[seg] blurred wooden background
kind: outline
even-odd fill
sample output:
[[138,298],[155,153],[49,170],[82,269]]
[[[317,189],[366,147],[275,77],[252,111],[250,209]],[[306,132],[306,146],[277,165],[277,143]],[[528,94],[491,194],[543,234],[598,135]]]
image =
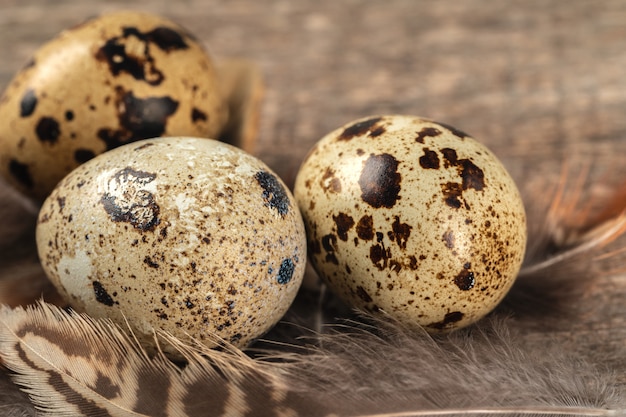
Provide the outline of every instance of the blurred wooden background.
[[[592,198],[606,196],[626,181],[626,3],[621,0],[437,0],[342,1],[326,0],[292,1],[212,0],[148,1],[0,0],[0,91],[40,45],[63,29],[101,12],[129,8],[159,13],[185,26],[204,43],[217,60],[239,56],[258,64],[266,86],[256,153],[291,185],[298,167],[309,148],[326,133],[358,117],[380,113],[415,114],[455,125],[489,146],[501,158],[522,189],[526,202],[545,199],[548,187],[557,183],[565,160],[572,180],[589,168],[588,182],[593,185]],[[544,329],[621,373],[626,384],[626,339],[626,277],[618,275],[597,277],[574,314]],[[18,198],[5,189],[0,195],[3,209],[18,206]],[[0,225],[23,221],[27,229],[31,215],[17,216],[0,218]],[[529,318],[526,328],[541,335],[542,317]]]

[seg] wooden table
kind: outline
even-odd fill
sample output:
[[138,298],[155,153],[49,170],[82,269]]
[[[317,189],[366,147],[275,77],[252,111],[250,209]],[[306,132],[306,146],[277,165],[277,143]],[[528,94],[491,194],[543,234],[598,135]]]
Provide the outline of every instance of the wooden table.
[[[354,119],[371,114],[390,113],[414,114],[453,124],[486,144],[500,157],[518,183],[529,208],[541,206],[561,176],[564,164],[569,168],[566,178],[571,186],[588,169],[581,205],[603,206],[610,195],[624,184],[626,140],[626,3],[620,0],[538,0],[440,1],[390,0],[385,2],[316,0],[305,1],[191,0],[177,2],[138,0],[129,7],[161,14],[183,24],[205,44],[217,60],[242,56],[258,65],[266,85],[256,151],[291,187],[299,165],[309,148],[326,133]],[[515,321],[521,329],[535,335],[539,345],[547,336],[556,338],[566,348],[616,370],[626,385],[626,275],[592,274],[581,279],[592,283],[563,317],[520,313]],[[0,89],[4,88],[37,47],[63,29],[97,13],[126,7],[123,1],[35,0],[0,0]],[[30,237],[33,214],[25,214],[16,196],[4,187],[0,193],[0,237],[7,248]],[[0,278],[17,271],[7,256],[0,255]],[[544,212],[529,210],[531,229],[541,231]],[[21,226],[3,234],[9,224]]]

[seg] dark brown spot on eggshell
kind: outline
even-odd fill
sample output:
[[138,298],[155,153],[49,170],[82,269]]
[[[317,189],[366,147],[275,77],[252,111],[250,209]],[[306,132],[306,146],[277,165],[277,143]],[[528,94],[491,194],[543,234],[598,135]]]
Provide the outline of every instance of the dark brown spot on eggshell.
[[42,142],[48,143],[54,145],[57,141],[60,134],[60,128],[59,124],[55,118],[49,117],[41,117],[38,122],[35,129],[38,139]]
[[[115,76],[125,73],[137,80],[144,81],[151,85],[160,85],[164,79],[164,75],[155,65],[155,61],[151,51],[152,43],[165,52],[189,48],[182,36],[174,30],[166,27],[159,27],[149,32],[143,33],[133,27],[125,27],[121,36],[110,38],[96,53],[96,58],[108,64],[111,73]],[[142,45],[141,49],[132,43],[132,39],[139,40]]]
[[135,151],[139,151],[146,148],[151,147],[149,146],[154,146],[154,143],[150,142],[146,143],[145,143],[133,149]]
[[115,302],[105,289],[102,284],[98,281],[93,281],[92,285],[93,287],[96,300],[101,303],[108,306],[114,306]]
[[454,312],[450,312],[445,315],[443,320],[439,322],[429,324],[425,327],[436,329],[439,330],[443,330],[450,327],[455,323],[461,321],[464,316],[463,312],[455,311]]
[[327,235],[323,236],[321,240],[322,246],[326,253],[326,259],[325,257],[326,262],[330,262],[338,265],[338,261],[335,253],[337,246],[337,237],[331,233]]
[[21,184],[28,188],[32,188],[34,186],[32,177],[30,173],[29,166],[14,159],[9,160],[9,171],[12,176]]
[[460,166],[460,174],[462,178],[462,185],[464,190],[471,189],[469,188],[479,191],[483,190],[485,184],[483,171],[472,162],[468,159],[459,160]]
[[276,211],[283,217],[288,214],[290,207],[289,198],[285,189],[278,179],[271,173],[264,171],[260,171],[255,174],[255,178],[263,190],[261,196],[265,203],[264,204],[271,209]]
[[282,285],[286,284],[292,280],[293,274],[295,270],[295,264],[291,257],[283,260],[280,266],[277,277],[277,282]]
[[449,182],[441,185],[444,198],[446,205],[452,208],[457,209],[461,208],[463,204],[461,201],[462,193],[463,192],[462,185],[458,183]]
[[158,85],[163,81],[164,77],[161,71],[154,67],[153,58],[149,55],[145,55],[150,51],[147,45],[142,48],[142,55],[137,56],[127,52],[121,37],[114,37],[106,42],[104,46],[100,48],[96,54],[97,59],[107,63],[111,72],[114,76],[118,76],[122,73],[128,74],[137,80],[145,81],[149,84],[154,85]]
[[308,241],[308,251],[312,254],[321,254],[321,246],[320,242],[316,239],[312,239]]
[[407,243],[411,233],[412,226],[406,223],[401,223],[399,216],[395,216],[394,222],[392,224],[392,230],[389,234],[390,239],[398,244],[402,249],[406,249]]
[[426,137],[435,137],[441,134],[440,130],[433,127],[424,127],[419,131],[417,136],[415,140],[418,142],[423,144]]
[[361,286],[357,286],[356,289],[356,295],[362,300],[366,303],[369,303],[373,301],[372,297],[368,294],[366,290]]
[[192,110],[191,119],[193,123],[196,123],[200,121],[207,121],[208,117],[205,112],[202,111],[197,108],[194,107]]
[[423,148],[424,153],[419,159],[420,166],[425,169],[439,169],[440,163],[439,158],[437,152],[431,150],[427,148]]
[[485,184],[484,177],[484,172],[469,159],[459,159],[456,150],[449,148],[440,149],[444,157],[446,168],[453,166],[456,167],[462,179],[462,184],[464,191],[471,188],[475,190],[480,191],[484,188]]
[[116,106],[120,128],[116,129],[108,128],[101,128],[98,132],[98,137],[105,142],[108,151],[128,142],[157,137],[162,135],[165,131],[168,118],[174,114],[178,108],[179,103],[168,96],[156,97],[139,98],[134,95],[132,91],[124,91],[120,86],[116,90],[117,93]]
[[356,227],[357,235],[360,239],[368,241],[373,239],[374,237],[373,221],[373,217],[369,215],[363,215],[359,220]]
[[340,193],[342,188],[341,185],[341,181],[335,176],[336,172],[328,166],[321,177],[320,184],[321,188],[327,192],[334,193]]
[[168,27],[160,26],[145,34],[145,39],[155,44],[162,50],[166,52],[170,52],[178,50],[183,50],[188,48],[188,46],[184,39],[184,37],[180,32]]
[[355,223],[352,217],[344,213],[339,213],[337,216],[333,215],[333,219],[336,225],[337,229],[337,235],[341,240],[346,241],[348,240],[348,231],[353,227]]
[[463,291],[467,291],[473,288],[475,284],[475,280],[474,273],[465,268],[455,277],[454,281],[456,285],[459,289]]
[[369,257],[372,263],[381,271],[387,268],[388,262],[391,258],[391,253],[390,249],[385,247],[382,242],[378,244],[371,246],[370,249]]
[[20,105],[20,117],[27,117],[32,115],[35,110],[38,101],[34,89],[28,89],[23,96]]
[[401,175],[397,171],[399,163],[392,155],[386,153],[378,155],[371,155],[365,162],[358,181],[360,187],[362,192],[361,197],[364,202],[375,208],[379,208],[383,207],[390,208],[394,206],[400,197],[399,195],[401,188]]
[[444,233],[442,238],[444,242],[446,247],[449,249],[454,249],[455,245],[455,240],[454,233],[452,230],[448,230]]
[[128,167],[119,171],[109,179],[109,191],[104,193],[99,201],[113,222],[125,222],[129,223],[136,229],[142,231],[152,231],[160,222],[159,218],[160,208],[156,203],[152,194],[144,188],[146,184],[150,183],[156,178],[156,174],[146,172],[137,170]]
[[471,189],[478,191],[482,191],[485,186],[485,178],[483,170],[467,158],[459,159],[456,150],[449,148],[443,148],[441,151],[444,157],[444,165],[446,168],[455,167],[461,179],[461,183],[448,182],[442,185],[442,190],[446,204],[450,207],[458,209],[463,206],[469,209],[469,205],[465,202],[462,202],[462,196],[464,191]]
[[144,263],[145,264],[151,268],[158,269],[160,265],[151,258],[150,256],[146,256],[143,261]]
[[458,161],[458,158],[457,153],[454,149],[450,148],[444,148],[440,150],[444,157],[444,166],[447,168],[451,166],[456,166]]
[[377,137],[385,133],[386,131],[385,127],[383,126],[377,126],[369,132],[368,136],[371,137]]
[[356,123],[344,129],[342,133],[339,135],[338,140],[349,140],[357,136],[363,135],[369,132],[373,132],[369,135],[375,134],[372,136],[378,136],[385,132],[377,129],[379,128],[378,124],[382,119],[382,117],[376,117],[361,121]]

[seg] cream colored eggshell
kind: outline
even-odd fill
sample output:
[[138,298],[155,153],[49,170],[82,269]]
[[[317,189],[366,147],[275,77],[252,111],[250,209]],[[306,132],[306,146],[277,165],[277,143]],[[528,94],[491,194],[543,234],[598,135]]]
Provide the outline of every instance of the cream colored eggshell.
[[494,154],[466,134],[449,126],[410,116],[377,116],[356,121],[330,133],[318,142],[302,164],[295,183],[294,194],[304,218],[308,236],[310,258],[315,269],[334,291],[350,305],[370,310],[381,310],[403,322],[436,331],[466,326],[487,314],[500,302],[512,285],[521,265],[526,246],[526,227],[524,207],[514,182]]
[[125,327],[127,321],[145,346],[152,345],[153,328],[162,329],[182,338],[190,335],[212,347],[213,335],[242,347],[264,333],[282,317],[294,299],[303,277],[306,260],[306,238],[301,216],[291,194],[278,177],[262,162],[237,148],[209,139],[179,138],[162,138],[129,144],[103,154],[80,166],[60,182],[41,208],[37,228],[37,246],[45,272],[74,308],[99,318],[106,317]]
[[102,15],[63,32],[37,50],[29,64],[14,77],[0,100],[0,173],[25,194],[42,201],[60,180],[74,168],[94,156],[128,142],[160,136],[178,136],[217,137],[227,120],[227,105],[221,94],[217,74],[213,62],[200,43],[183,29],[170,21],[154,15],[128,11]]

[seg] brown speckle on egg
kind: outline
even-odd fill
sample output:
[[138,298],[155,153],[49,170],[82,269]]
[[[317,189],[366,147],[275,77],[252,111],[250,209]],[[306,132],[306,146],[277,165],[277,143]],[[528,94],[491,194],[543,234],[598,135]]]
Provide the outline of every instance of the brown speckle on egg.
[[294,261],[290,258],[286,258],[288,259],[284,259],[280,266],[280,268],[276,279],[279,284],[286,284],[291,281],[294,273],[295,267]]
[[475,280],[473,272],[466,269],[464,269],[455,277],[454,281],[458,288],[464,291],[471,290],[475,284]]
[[150,97],[143,99],[136,98],[132,92],[127,92],[120,88],[116,89],[117,96],[116,103],[117,115],[120,127],[118,129],[104,128],[99,129],[96,136],[103,141],[106,145],[107,150],[113,149],[125,143],[142,139],[146,139],[161,136],[165,131],[168,118],[175,113],[178,107],[179,103],[173,100],[169,97]]
[[[511,286],[521,265],[526,245],[526,229],[524,208],[515,184],[502,165],[490,151],[463,132],[450,126],[415,117],[390,115],[365,118],[348,124],[328,134],[316,144],[300,167],[295,183],[294,193],[305,221],[313,266],[333,291],[351,306],[385,313],[407,324],[423,326],[433,331],[443,331],[465,326],[483,317],[501,301]],[[342,185],[331,189],[332,182]]]
[[371,303],[373,300],[363,287],[359,286],[357,286],[356,291],[356,295],[362,300],[366,303]]
[[37,104],[37,98],[35,93],[33,89],[28,89],[23,96],[20,105],[20,117],[27,117],[33,114]]
[[279,215],[283,217],[289,213],[290,205],[290,201],[287,195],[286,189],[284,187],[278,180],[276,176],[266,171],[258,171],[254,177],[263,190],[262,194],[261,194],[266,206],[276,211]]
[[427,137],[435,137],[441,134],[440,130],[434,127],[424,127],[419,131],[417,136],[415,140],[420,143],[424,143],[424,139]]
[[115,303],[111,296],[108,294],[100,282],[96,281],[92,283],[96,300],[97,301],[107,306],[113,306]]
[[374,137],[379,135],[385,130],[378,124],[382,120],[379,116],[365,120],[359,121],[344,128],[341,134],[336,138],[339,140],[349,140],[357,136],[367,134],[371,134],[372,131],[375,132]]
[[199,121],[206,121],[208,120],[208,116],[202,111],[196,108],[192,109],[191,119],[193,123],[195,123]]
[[96,53],[96,59],[105,61],[109,66],[111,72],[115,77],[125,72],[138,80],[145,81],[153,85],[158,85],[164,80],[164,73],[155,67],[155,59],[151,54],[151,48],[152,44],[166,52],[189,48],[182,36],[176,30],[165,27],[158,27],[148,33],[143,33],[135,27],[124,27],[122,35],[110,38]]
[[395,220],[392,224],[392,230],[388,234],[391,241],[395,241],[400,248],[404,249],[406,248],[406,244],[411,234],[412,226],[406,223],[402,223],[399,216],[395,216]]
[[352,217],[344,213],[339,213],[337,216],[333,215],[333,219],[336,225],[338,238],[346,242],[348,238],[348,232],[354,225],[354,221]]
[[440,161],[437,153],[427,148],[423,148],[424,154],[419,158],[419,162],[423,169],[439,169]]
[[54,118],[50,117],[41,117],[38,122],[35,129],[36,134],[39,141],[53,145],[56,143],[61,132],[59,124]]
[[359,176],[358,183],[361,189],[361,199],[368,204],[375,208],[385,207],[390,208],[394,206],[399,197],[399,193],[401,189],[401,175],[397,172],[398,162],[393,155],[386,153],[378,155],[371,155],[364,163],[363,168]]
[[144,187],[156,178],[156,174],[136,170],[129,167],[127,167],[119,171],[109,178],[106,179],[110,185],[110,192],[105,192],[99,200],[112,221],[117,222],[128,222],[135,228],[142,231],[152,231],[160,223],[159,216],[160,208],[156,203],[153,195]]
[[444,330],[448,328],[455,327],[456,324],[464,318],[464,313],[457,311],[453,311],[445,314],[443,319],[439,322],[427,324],[426,327],[427,328],[439,330]]
[[30,173],[29,166],[15,159],[10,159],[8,165],[8,170],[11,176],[21,184],[25,187],[29,189],[33,187],[33,181],[32,177]]
[[368,215],[363,215],[360,219],[357,224],[356,228],[358,239],[366,241],[372,240],[374,236],[373,225],[373,220],[372,216]]

